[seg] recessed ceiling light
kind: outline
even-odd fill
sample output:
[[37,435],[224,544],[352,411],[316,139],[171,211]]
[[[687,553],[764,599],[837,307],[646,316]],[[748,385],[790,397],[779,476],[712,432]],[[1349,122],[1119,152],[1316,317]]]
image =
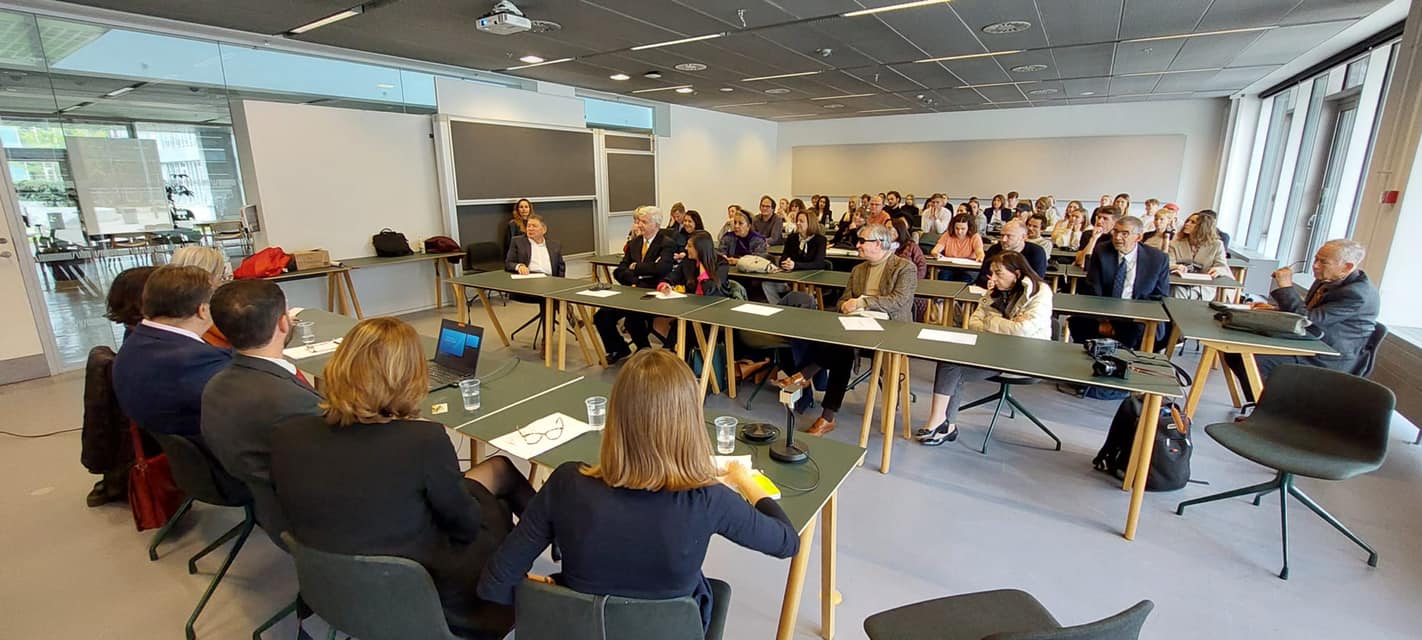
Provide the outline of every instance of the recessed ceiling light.
[[707,65],[701,63],[689,62],[687,63],[681,63],[674,66],[674,69],[685,72],[698,72],[707,69]]
[[624,73],[616,73],[609,76],[610,79],[617,81],[625,81],[630,79],[630,76]]
[[1175,70],[1157,71],[1120,74],[1116,77],[1136,77],[1160,75],[1188,73],[1213,72],[1223,71],[1219,66],[1214,68],[1185,69]]
[[767,102],[761,101],[759,102],[752,102],[721,105],[716,108],[724,108],[739,107],[756,106],[768,104]]
[[550,60],[511,67],[504,70],[509,71],[524,69],[556,64],[571,61],[575,58],[569,57],[558,59]]
[[1043,88],[1027,91],[1028,95],[1049,95],[1056,94],[1060,92],[1060,90],[1055,88]]
[[965,85],[958,86],[957,89],[975,89],[992,87],[1024,85],[1037,83],[1038,81],[1034,80],[1030,81],[1004,82],[994,83],[989,83]]
[[735,89],[732,87],[720,87],[719,90],[721,92],[727,92],[725,93],[733,92]]
[[632,91],[633,94],[656,92],[670,90],[679,90],[685,88],[689,89],[692,85],[676,85],[674,86],[667,86],[636,90]]
[[800,77],[819,74],[821,71],[809,71],[805,72],[801,72],[757,77],[745,78],[741,81],[746,82]]
[[839,109],[844,108],[845,105],[841,103],[832,103],[828,104],[822,105],[823,108],[828,109]]
[[765,93],[775,95],[779,95],[786,94],[790,92],[790,90],[786,88],[774,88],[765,90]]
[[687,43],[723,37],[724,33],[714,33],[705,35],[649,44],[635,46],[630,48],[633,51],[638,51]]
[[915,63],[928,63],[950,61],[963,60],[1023,53],[1023,50],[1008,50],[1006,51],[990,52],[949,56],[938,57],[916,60]]
[[336,22],[359,15],[363,12],[363,5],[359,5],[295,28],[289,32],[298,35]]
[[694,92],[694,88],[690,86],[683,86],[675,89],[676,93],[685,94],[689,94]]
[[1011,71],[1019,73],[1024,73],[1041,71],[1046,69],[1049,67],[1044,64],[1026,64],[1017,66],[1011,68]]
[[526,55],[519,58],[520,61],[526,63],[531,64],[535,64],[540,63],[545,61],[545,59],[539,56],[535,55]]
[[1127,43],[1147,42],[1165,40],[1210,36],[1252,32],[1271,30],[1277,28],[1277,24],[1269,26],[1242,28],[1211,31],[1168,35],[1123,40],[1122,42]]
[[939,4],[944,4],[952,0],[917,0],[908,2],[847,12],[842,14],[841,17],[854,17],[892,11],[907,9],[924,6]]
[[810,100],[815,101],[830,100],[847,99],[873,96],[878,94],[872,93],[861,93],[857,94],[846,94],[842,95],[826,96],[811,98]]
[[1032,23],[1026,21],[1014,20],[990,24],[985,26],[981,30],[985,33],[997,35],[1022,32],[1032,27]]
[[648,71],[643,74],[643,77],[649,79],[660,79],[663,75],[658,71],[652,70],[654,71]]
[[1096,94],[1096,92],[1092,91],[1084,91],[1080,93],[1080,95],[1085,96],[1092,96]]

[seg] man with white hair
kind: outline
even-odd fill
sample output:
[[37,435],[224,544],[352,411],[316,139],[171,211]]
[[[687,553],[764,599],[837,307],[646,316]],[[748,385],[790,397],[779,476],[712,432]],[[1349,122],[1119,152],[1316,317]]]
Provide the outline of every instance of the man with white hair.
[[[1363,351],[1375,328],[1380,305],[1378,291],[1360,267],[1365,255],[1365,248],[1360,243],[1347,239],[1332,239],[1318,249],[1312,263],[1313,285],[1305,292],[1293,285],[1293,270],[1285,266],[1272,274],[1275,289],[1269,294],[1273,304],[1259,303],[1256,308],[1276,309],[1304,315],[1323,332],[1321,340],[1341,354],[1336,356],[1254,356],[1262,378],[1266,378],[1276,366],[1287,363],[1316,366],[1351,373],[1356,372],[1364,356]],[[1249,401],[1256,401],[1256,390],[1249,388],[1241,356],[1225,353],[1225,360],[1238,375]]]
[[[638,206],[633,215],[633,235],[626,244],[623,258],[613,272],[613,279],[622,284],[652,290],[665,279],[675,265],[676,242],[661,230],[661,211],[655,206]],[[603,308],[594,315],[594,323],[603,341],[609,365],[631,354],[628,345],[616,328],[621,319],[636,348],[649,348],[650,316],[607,308]]]

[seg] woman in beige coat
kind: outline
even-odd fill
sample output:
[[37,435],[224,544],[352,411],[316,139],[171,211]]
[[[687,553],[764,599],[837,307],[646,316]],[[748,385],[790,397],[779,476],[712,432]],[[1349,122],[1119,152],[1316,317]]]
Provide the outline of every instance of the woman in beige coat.
[[[1190,215],[1182,226],[1179,235],[1167,246],[1172,272],[1177,275],[1188,273],[1202,273],[1215,277],[1229,274],[1225,248],[1216,228],[1216,217],[1209,212],[1201,211]],[[1202,285],[1189,286],[1173,286],[1171,292],[1173,297],[1197,300],[1214,300],[1217,287]]]

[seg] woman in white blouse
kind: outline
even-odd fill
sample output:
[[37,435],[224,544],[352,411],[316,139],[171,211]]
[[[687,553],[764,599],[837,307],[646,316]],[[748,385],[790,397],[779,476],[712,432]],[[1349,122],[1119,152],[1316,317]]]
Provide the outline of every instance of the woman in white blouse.
[[925,233],[939,234],[946,233],[950,227],[954,212],[946,207],[946,194],[936,193],[929,197],[922,212],[922,228]]
[[[1178,275],[1186,273],[1202,273],[1215,277],[1229,273],[1224,245],[1217,231],[1215,215],[1202,211],[1190,215],[1183,224],[1178,235],[1169,245],[1168,251],[1173,273]],[[1217,288],[1212,286],[1196,285],[1192,286],[1175,286],[1171,288],[1173,297],[1201,300],[1214,300]]]
[[1076,249],[1080,243],[1081,235],[1087,227],[1086,218],[1086,213],[1082,206],[1080,201],[1074,200],[1068,203],[1063,217],[1053,228],[1051,235],[1053,243],[1058,247],[1063,248]]

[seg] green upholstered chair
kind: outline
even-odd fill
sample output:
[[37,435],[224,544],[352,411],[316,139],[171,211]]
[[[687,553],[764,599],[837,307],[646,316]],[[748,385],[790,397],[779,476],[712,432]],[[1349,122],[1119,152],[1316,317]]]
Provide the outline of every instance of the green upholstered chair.
[[1076,626],[1063,627],[1041,603],[1025,591],[1007,589],[957,595],[907,605],[874,614],[864,621],[864,630],[871,640],[1135,640],[1154,604],[1148,600],[1142,601],[1122,612],[1105,619]]
[[1060,451],[1062,447],[1061,440],[1010,393],[1013,385],[1030,385],[1039,383],[1040,379],[1005,373],[999,373],[986,380],[1000,385],[999,391],[986,397],[973,401],[962,406],[960,411],[977,407],[995,401],[996,406],[979,453],[985,453],[993,431],[1005,404],[1009,405],[1010,416],[1015,418],[1015,411],[1019,411],[1055,442],[1054,450]]
[[613,596],[596,596],[577,592],[562,586],[526,580],[518,588],[515,599],[517,625],[515,631],[518,640],[605,640],[619,638],[656,638],[660,640],[721,640],[731,592],[729,585],[722,581],[710,579],[713,597],[717,603],[709,629],[704,632],[698,606],[692,598],[684,597],[666,600],[643,600]]
[[1271,374],[1255,411],[1243,421],[1208,425],[1204,431],[1232,452],[1275,470],[1275,477],[1266,482],[1180,503],[1176,513],[1182,515],[1187,506],[1253,494],[1255,506],[1263,494],[1279,491],[1283,562],[1279,578],[1288,579],[1287,496],[1292,496],[1369,553],[1368,565],[1377,566],[1378,553],[1294,485],[1297,476],[1328,480],[1343,480],[1379,469],[1386,455],[1390,422],[1395,403],[1394,394],[1387,388],[1363,378],[1323,368],[1298,365],[1280,365]]

